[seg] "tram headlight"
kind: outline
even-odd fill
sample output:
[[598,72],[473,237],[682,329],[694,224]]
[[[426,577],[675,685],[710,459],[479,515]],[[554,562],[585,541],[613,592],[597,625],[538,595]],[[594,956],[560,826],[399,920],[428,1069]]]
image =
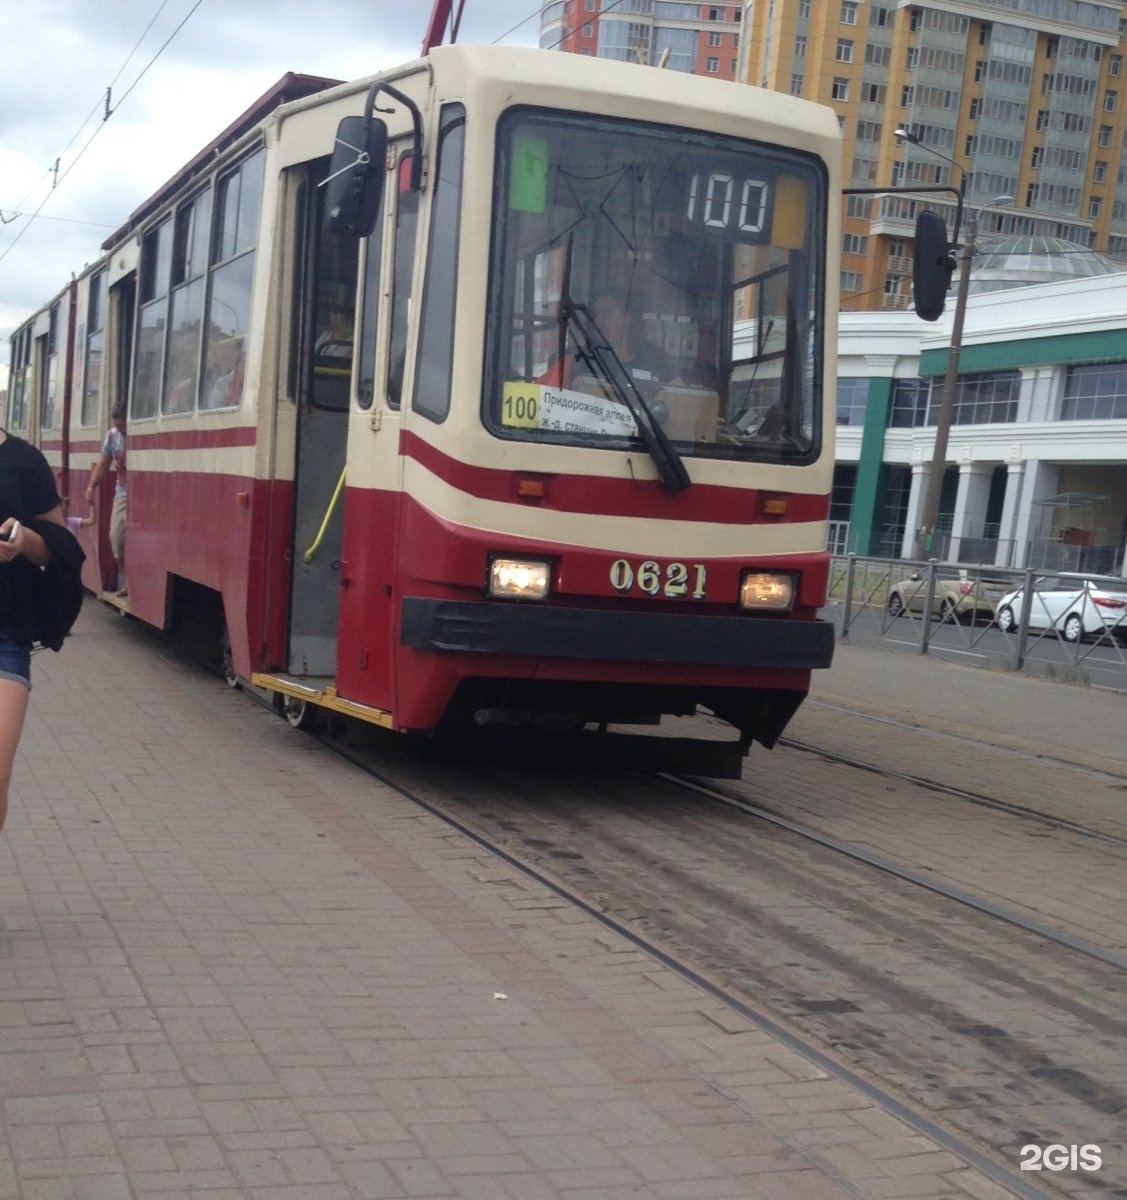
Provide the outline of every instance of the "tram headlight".
[[797,591],[797,576],[791,573],[779,572],[747,572],[742,576],[739,595],[740,608],[773,611],[789,611],[794,607]]
[[549,595],[551,576],[551,566],[549,562],[497,556],[490,561],[487,588],[489,597],[497,599],[530,600],[545,600]]

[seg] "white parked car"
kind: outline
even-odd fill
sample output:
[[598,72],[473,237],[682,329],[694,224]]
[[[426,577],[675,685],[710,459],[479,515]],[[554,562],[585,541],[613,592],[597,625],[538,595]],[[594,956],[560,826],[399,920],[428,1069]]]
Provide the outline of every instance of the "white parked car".
[[[1092,581],[1043,576],[1034,582],[1028,624],[1034,630],[1055,630],[1065,641],[1078,642],[1082,636],[1110,631],[1121,640],[1127,640],[1127,591],[1111,590]],[[1025,603],[1025,590],[1019,589],[1001,597],[995,608],[995,621],[1003,632],[1015,632],[1020,624]]]

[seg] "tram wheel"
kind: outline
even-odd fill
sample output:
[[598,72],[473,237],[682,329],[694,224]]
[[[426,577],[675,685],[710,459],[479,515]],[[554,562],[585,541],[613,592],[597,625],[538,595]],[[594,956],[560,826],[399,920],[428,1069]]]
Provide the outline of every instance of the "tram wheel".
[[222,663],[224,679],[229,688],[236,689],[240,687],[240,680],[234,668],[229,635],[225,629],[222,646]]
[[285,719],[293,728],[304,731],[310,731],[314,726],[318,716],[318,707],[301,698],[290,696],[285,696],[282,705],[282,713]]

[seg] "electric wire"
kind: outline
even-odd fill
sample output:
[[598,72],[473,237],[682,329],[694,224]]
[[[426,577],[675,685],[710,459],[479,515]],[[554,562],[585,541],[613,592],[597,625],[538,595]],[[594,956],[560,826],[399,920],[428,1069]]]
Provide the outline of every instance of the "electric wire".
[[[80,225],[103,229],[112,230],[119,228],[117,224],[84,220],[75,218],[68,218],[40,215],[41,220]],[[7,216],[6,220],[16,219],[33,215],[26,212],[16,210]]]
[[[196,0],[191,8],[125,91],[112,109],[107,108],[104,118],[62,173],[56,177],[53,186],[11,241],[0,253],[0,263],[4,260],[39,216],[49,199],[81,159],[105,126],[106,122],[117,110],[202,4],[204,0]],[[161,5],[110,84],[110,88],[120,75],[168,1],[162,0]],[[67,148],[74,143],[89,120],[89,115],[72,139]]]
[[[495,39],[492,44],[497,44],[536,17],[540,15],[540,10],[538,9]],[[580,25],[588,23],[579,17],[573,27],[567,29],[556,42],[542,48],[548,50],[554,49],[569,37],[573,35]],[[605,5],[598,14],[589,14],[594,18],[600,17],[620,6],[625,0],[614,0],[609,4]]]
[[[113,78],[108,86],[110,90],[124,72],[125,68],[134,56],[147,35],[166,6],[169,0],[161,0],[160,4],[152,17],[130,52]],[[160,49],[163,51],[164,47]]]
[[[197,0],[173,31],[125,91],[110,108],[113,87],[166,7],[169,0],[162,1],[108,86],[104,99],[100,98],[56,159],[55,169],[48,170],[18,204],[15,211],[3,221],[4,225],[23,216],[27,217],[26,222],[0,254],[0,263],[4,260],[41,213],[51,195],[65,179],[85,154],[108,120],[117,110],[203,2]],[[105,112],[102,121],[61,175],[57,174],[58,163],[80,136],[94,114],[104,102]],[[29,199],[54,171],[56,176],[53,186],[35,210],[28,215],[21,211]],[[540,14],[537,9],[494,40],[493,44],[497,44]],[[556,42],[545,48],[554,49],[575,32],[581,21],[577,21],[575,27],[566,30]],[[601,10],[600,16],[620,6],[625,0],[613,0]]]
[[[159,6],[107,87],[105,96],[99,98],[70,139],[56,157],[56,162],[60,161],[77,140],[93,116],[100,107],[104,109],[103,122],[113,115],[113,110],[109,108],[109,101],[112,94],[112,88],[136,53],[140,46],[167,5],[168,0],[161,0]],[[21,208],[40,185],[36,184],[16,208]],[[53,172],[49,169],[44,175],[44,179]],[[15,216],[24,215],[16,211]]]
[[118,101],[115,111],[134,89],[148,71],[201,5],[204,0],[195,0],[195,3],[154,55],[122,95]]
[[[27,216],[25,224],[18,230],[9,244],[0,251],[0,263],[4,260],[40,215],[51,196],[83,157],[108,120],[137,86],[148,71],[204,1],[197,0],[153,56],[111,108],[110,103],[113,87],[167,5],[168,0],[161,0],[160,5],[109,84],[104,98],[100,98],[57,158],[54,169],[47,171],[20,202],[15,212],[3,221],[4,225],[22,216]],[[98,108],[104,102],[105,112],[102,120],[63,172],[58,175],[58,165],[62,158],[79,137]],[[20,211],[30,197],[53,172],[55,179],[51,189],[32,213],[26,215]],[[539,14],[538,9],[495,39],[493,44],[497,44]],[[545,49],[552,50],[573,34],[582,22],[581,20]],[[613,0],[597,15],[602,16],[620,6],[625,0]]]

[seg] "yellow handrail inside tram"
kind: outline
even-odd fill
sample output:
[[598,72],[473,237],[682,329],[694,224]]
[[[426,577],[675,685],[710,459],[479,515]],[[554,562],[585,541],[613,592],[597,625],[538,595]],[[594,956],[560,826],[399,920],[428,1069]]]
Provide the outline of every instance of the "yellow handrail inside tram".
[[345,482],[347,467],[346,465],[341,474],[328,506],[323,520],[316,536],[312,544],[303,555],[303,561],[308,564],[320,546],[326,533],[330,520],[339,500]]

